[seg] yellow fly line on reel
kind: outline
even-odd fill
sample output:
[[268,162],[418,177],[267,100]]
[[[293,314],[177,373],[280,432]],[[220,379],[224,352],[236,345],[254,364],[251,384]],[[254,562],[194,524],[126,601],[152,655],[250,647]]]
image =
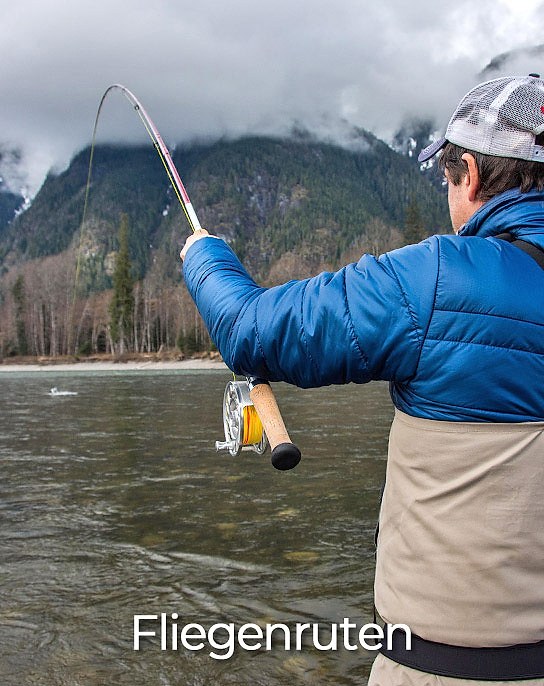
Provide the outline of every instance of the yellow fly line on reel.
[[265,452],[268,442],[260,419],[250,397],[249,385],[247,381],[230,381],[225,388],[223,407],[223,421],[225,437],[225,441],[216,441],[216,450],[228,450],[232,456],[236,456],[242,451],[254,451],[261,455]]

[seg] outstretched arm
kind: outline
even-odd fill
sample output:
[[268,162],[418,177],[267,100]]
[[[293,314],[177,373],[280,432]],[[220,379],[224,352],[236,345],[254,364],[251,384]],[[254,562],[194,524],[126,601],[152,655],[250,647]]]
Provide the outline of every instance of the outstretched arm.
[[191,243],[184,252],[184,274],[187,286],[226,364],[237,374],[256,375],[272,381],[286,381],[301,387],[315,387],[335,383],[366,382],[372,379],[404,380],[413,375],[419,356],[422,328],[407,304],[388,255],[379,259],[366,255],[358,262],[333,273],[323,273],[311,279],[290,282],[271,288],[260,288],[251,278],[227,244],[221,240],[204,235]]

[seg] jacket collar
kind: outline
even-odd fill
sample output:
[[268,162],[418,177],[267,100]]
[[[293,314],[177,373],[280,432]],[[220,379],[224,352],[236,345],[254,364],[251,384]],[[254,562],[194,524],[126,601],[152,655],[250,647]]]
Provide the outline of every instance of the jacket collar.
[[517,189],[511,189],[492,198],[480,208],[476,212],[460,230],[458,235],[486,237],[494,236],[504,232],[509,232],[517,238],[522,238],[539,246],[544,246],[544,191],[532,190],[526,193],[522,193]]

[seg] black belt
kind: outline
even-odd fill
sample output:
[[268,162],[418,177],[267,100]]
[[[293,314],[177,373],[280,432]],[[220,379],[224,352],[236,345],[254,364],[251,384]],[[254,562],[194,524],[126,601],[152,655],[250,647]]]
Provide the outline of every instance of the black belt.
[[400,664],[425,672],[442,676],[477,680],[500,681],[514,681],[539,678],[544,678],[544,640],[536,643],[512,645],[513,646],[477,648],[457,646],[433,642],[412,634],[411,639],[411,650],[406,650],[406,633],[393,630],[391,634],[392,648],[388,649],[383,645],[380,651],[383,655]]

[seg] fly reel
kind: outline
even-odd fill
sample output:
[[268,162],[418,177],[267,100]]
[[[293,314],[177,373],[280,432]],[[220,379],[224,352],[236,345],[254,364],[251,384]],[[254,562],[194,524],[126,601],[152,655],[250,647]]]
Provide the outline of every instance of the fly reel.
[[249,395],[249,387],[247,381],[230,381],[225,388],[223,407],[223,421],[225,437],[225,441],[216,441],[216,450],[228,450],[232,456],[237,456],[242,450],[255,452],[261,455],[265,452],[268,442],[260,419]]

